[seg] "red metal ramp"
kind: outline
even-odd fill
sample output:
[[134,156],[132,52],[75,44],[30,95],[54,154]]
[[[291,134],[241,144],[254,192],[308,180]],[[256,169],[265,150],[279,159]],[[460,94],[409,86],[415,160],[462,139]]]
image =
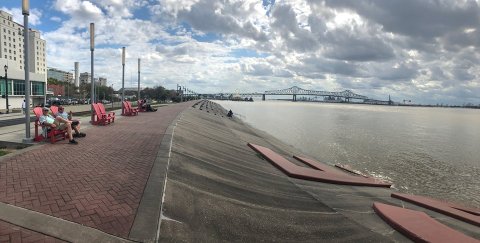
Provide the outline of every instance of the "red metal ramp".
[[259,153],[273,165],[279,169],[290,177],[307,180],[338,184],[360,186],[385,187],[389,187],[392,185],[379,180],[377,181],[372,179],[355,176],[345,175],[324,171],[299,166],[292,163],[278,154],[268,148],[258,145],[248,143],[248,146],[254,150]]
[[416,242],[428,242],[451,243],[455,242],[470,243],[479,243],[480,241],[466,235],[442,224],[422,212],[389,205],[376,202],[374,202],[373,207],[374,211],[393,228],[406,236]]
[[444,202],[430,198],[422,196],[404,194],[400,193],[392,193],[391,196],[426,208],[449,216],[480,227],[480,216],[474,213],[480,211],[477,209],[469,209],[465,207],[448,202]]

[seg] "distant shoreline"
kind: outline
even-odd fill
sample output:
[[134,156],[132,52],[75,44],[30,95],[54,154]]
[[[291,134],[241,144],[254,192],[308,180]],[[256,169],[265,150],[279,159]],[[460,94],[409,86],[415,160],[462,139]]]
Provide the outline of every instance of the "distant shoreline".
[[[399,103],[389,104],[385,104],[377,103],[379,104],[372,103],[350,102],[346,102],[342,101],[342,102],[320,101],[315,101],[301,100],[293,101],[290,99],[270,99],[266,101],[284,101],[295,102],[316,103],[321,103],[342,104],[350,104],[369,105],[390,106],[414,107],[436,108],[455,108],[476,109],[480,109],[480,105],[478,106],[471,106],[451,105],[434,105],[412,104],[403,104]],[[227,100],[220,100],[223,101],[229,101]],[[262,103],[262,100],[258,101]],[[219,100],[217,99],[211,99],[214,100]]]

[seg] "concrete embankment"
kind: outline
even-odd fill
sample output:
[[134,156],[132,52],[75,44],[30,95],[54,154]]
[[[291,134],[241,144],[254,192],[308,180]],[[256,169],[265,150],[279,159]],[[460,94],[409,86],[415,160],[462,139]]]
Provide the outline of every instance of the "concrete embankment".
[[210,109],[191,108],[183,113],[175,128],[163,206],[163,215],[160,228],[160,239],[167,241],[255,241],[345,241],[356,242],[365,241],[374,242],[409,241],[389,227],[380,219],[375,216],[371,208],[372,197],[379,198],[381,202],[389,200],[389,190],[376,188],[339,186],[293,179],[287,176],[257,155],[246,143],[251,142],[272,148],[288,157],[299,152],[293,148],[244,124],[240,120],[227,118],[224,109],[212,103]]
[[411,241],[387,225],[372,209],[373,202],[380,202],[426,212],[432,217],[444,224],[472,237],[480,238],[476,227],[420,207],[391,198],[392,189],[329,184],[319,182],[290,178],[269,163],[246,145],[251,142],[270,148],[296,164],[303,164],[291,159],[292,155],[303,155],[300,151],[274,138],[243,123],[237,119],[226,118],[226,111],[218,105],[210,102],[210,107],[201,109],[198,105],[184,112],[177,124],[174,132],[168,176],[162,209],[163,214],[160,229],[160,239],[166,241],[239,241],[246,242],[269,241],[321,242],[332,241],[363,242],[407,242]]

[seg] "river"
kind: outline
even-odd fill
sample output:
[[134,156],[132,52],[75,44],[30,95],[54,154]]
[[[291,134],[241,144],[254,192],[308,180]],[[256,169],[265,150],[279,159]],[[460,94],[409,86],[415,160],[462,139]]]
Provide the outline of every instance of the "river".
[[232,109],[233,113],[253,127],[266,132],[286,143],[292,145],[307,155],[321,162],[332,165],[338,163],[347,164],[355,169],[371,175],[391,181],[395,191],[424,195],[472,206],[480,207],[480,110],[468,109],[408,107],[349,104],[317,103],[278,101],[237,102],[227,101],[215,101],[227,109]]

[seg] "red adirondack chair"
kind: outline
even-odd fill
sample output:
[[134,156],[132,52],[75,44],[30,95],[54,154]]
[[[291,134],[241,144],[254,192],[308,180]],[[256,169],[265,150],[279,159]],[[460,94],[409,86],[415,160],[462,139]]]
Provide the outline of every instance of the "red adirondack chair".
[[137,114],[138,114],[139,110],[138,108],[133,108],[132,105],[130,101],[126,101],[127,105],[128,105],[129,109]]
[[124,113],[123,115],[127,116],[131,116],[138,115],[138,109],[134,109],[131,107],[131,103],[127,101],[123,101],[122,103],[124,108]]
[[[39,123],[39,119],[43,114],[42,107],[36,107],[32,110],[36,116],[35,125],[35,132],[34,141],[38,141],[36,142],[42,141],[48,138],[49,138],[52,144],[60,140],[65,140],[67,136],[67,132],[66,130],[62,130],[52,129],[43,125]],[[42,129],[42,133],[40,135],[39,131],[39,127],[43,128]]]
[[53,104],[50,108],[51,112],[54,117],[56,117],[56,115],[58,112],[58,107],[57,106],[53,106]]
[[113,123],[115,119],[115,112],[109,112],[107,113],[103,104],[101,103],[100,103],[95,104],[99,107],[101,114],[106,116],[109,121],[110,119],[111,123]]
[[144,104],[143,101],[144,100],[139,100],[137,101],[138,107],[138,111],[141,112],[146,112],[146,108],[148,107],[142,105]]
[[111,122],[111,118],[109,118],[106,114],[102,114],[102,113],[98,104],[93,103],[92,105],[94,109],[95,114],[94,115],[96,118],[93,122],[94,125],[106,125],[110,123]]

